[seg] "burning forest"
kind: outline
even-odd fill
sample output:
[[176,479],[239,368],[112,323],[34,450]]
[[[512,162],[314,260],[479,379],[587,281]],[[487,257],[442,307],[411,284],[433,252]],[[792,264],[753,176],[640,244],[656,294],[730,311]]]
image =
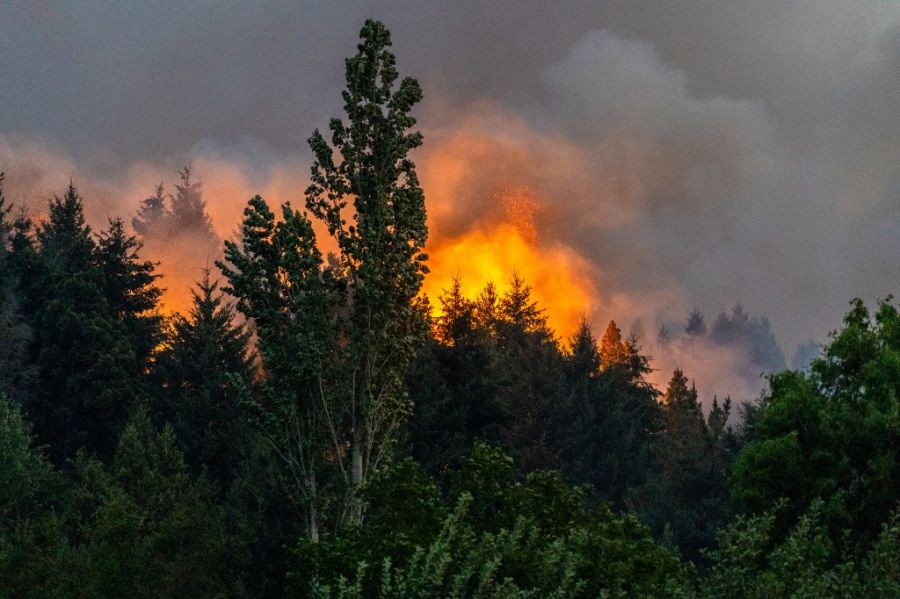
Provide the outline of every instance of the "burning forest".
[[[650,1],[626,10],[606,2],[549,20],[531,3],[423,9],[355,6],[223,7],[219,16],[186,2],[181,25],[169,27],[169,9],[42,4],[0,6],[1,88],[0,173],[0,596],[596,597],[900,596],[900,348],[898,171],[900,11],[872,2],[852,14],[834,4],[709,9],[697,1],[673,5],[663,20]],[[156,51],[133,47],[140,29],[166,23],[142,34]]]

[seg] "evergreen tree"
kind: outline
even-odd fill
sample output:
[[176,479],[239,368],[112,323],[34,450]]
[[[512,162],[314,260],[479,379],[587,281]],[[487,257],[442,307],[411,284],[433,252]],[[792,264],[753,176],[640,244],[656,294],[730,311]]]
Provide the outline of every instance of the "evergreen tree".
[[441,313],[434,322],[434,331],[438,340],[448,346],[456,346],[465,343],[470,340],[476,328],[476,304],[462,295],[460,278],[455,277],[451,288],[440,295]]
[[688,336],[693,337],[704,336],[707,332],[707,328],[702,315],[696,308],[689,315],[685,328],[685,332]]
[[671,334],[666,325],[661,325],[658,331],[657,336],[657,345],[664,347],[672,341]]
[[50,201],[48,220],[37,229],[36,245],[29,239],[30,224],[22,223],[13,244],[28,309],[27,317],[33,330],[30,353],[37,370],[37,381],[27,409],[39,438],[50,445],[50,456],[60,465],[82,446],[101,455],[111,455],[119,432],[143,384],[152,349],[159,338],[159,318],[154,312],[159,291],[153,284],[152,264],[138,260],[136,240],[125,235],[121,221],[113,221],[97,242],[84,218],[82,199],[71,183],[63,197]]
[[614,321],[610,321],[605,331],[600,343],[600,358],[601,368],[605,370],[612,368],[628,369],[631,355],[627,342],[623,339],[621,331]]
[[166,201],[166,196],[162,182],[160,182],[155,191],[154,195],[150,196],[142,201],[138,214],[132,220],[132,225],[135,231],[143,237],[153,236],[156,231],[160,226],[171,218],[171,212],[167,206]]
[[156,364],[156,376],[160,379],[164,392],[163,412],[171,423],[188,462],[196,470],[207,469],[213,480],[224,484],[232,479],[243,455],[247,450],[248,436],[236,386],[250,387],[253,383],[255,370],[250,348],[251,332],[242,324],[235,324],[235,315],[232,305],[223,303],[223,294],[218,291],[218,282],[211,282],[208,268],[193,292],[193,303],[187,315],[176,314],[172,320],[170,337]]
[[570,341],[569,363],[572,374],[577,378],[584,379],[595,376],[599,373],[602,359],[598,345],[588,322],[583,317]]
[[15,398],[21,403],[27,401],[29,391],[33,383],[33,368],[28,359],[28,344],[31,338],[31,331],[22,315],[20,307],[21,299],[19,281],[15,268],[15,257],[13,253],[15,223],[10,218],[12,206],[7,204],[3,192],[4,173],[0,173],[0,339],[4,340],[0,345],[0,393]]
[[663,396],[664,427],[653,449],[652,471],[645,486],[634,497],[635,505],[657,534],[665,535],[692,561],[701,560],[701,551],[713,545],[717,528],[724,524],[728,515],[728,497],[725,485],[725,472],[730,462],[731,441],[727,423],[730,407],[730,399],[722,409],[715,403],[708,420],[704,416],[694,387],[681,370],[676,368]]
[[749,362],[744,369],[746,378],[752,380],[758,378],[761,372],[774,373],[784,370],[785,366],[784,354],[776,342],[768,320],[764,318],[750,318],[738,303],[733,308],[730,315],[723,312],[717,317],[710,333],[710,338],[717,344],[741,349],[746,352]]
[[239,576],[241,562],[232,551],[233,543],[226,531],[223,509],[215,504],[212,491],[204,480],[191,478],[171,428],[156,432],[147,414],[139,410],[123,430],[109,468],[82,454],[77,458],[73,474],[79,498],[82,542],[80,549],[85,591],[94,596],[222,596],[240,591]]
[[122,219],[116,218],[109,221],[109,228],[99,235],[95,260],[102,279],[106,301],[112,317],[123,324],[127,330],[137,362],[133,367],[136,373],[148,368],[148,361],[154,349],[161,340],[162,318],[156,310],[163,291],[154,284],[159,277],[154,271],[156,263],[141,260],[138,253],[143,246],[134,237],[127,234]]
[[128,338],[112,317],[106,300],[101,272],[95,265],[96,244],[84,219],[82,201],[74,186],[70,185],[64,195],[51,200],[48,219],[36,232],[39,244],[36,276],[29,280],[33,331],[32,354],[38,369],[38,382],[33,399],[28,408],[39,438],[50,445],[50,454],[59,465],[72,456],[81,446],[107,455],[114,448],[119,426],[127,415],[132,398],[128,368],[135,360]]
[[[169,228],[173,231],[190,231],[211,242],[215,242],[218,240],[206,211],[206,203],[203,199],[201,183],[191,179],[191,168],[187,165],[179,172],[180,182],[175,184],[175,194],[170,197],[171,207],[171,212],[168,219],[171,224]],[[154,205],[154,210],[158,210]]]
[[[499,431],[504,421],[498,376],[500,358],[497,346],[496,296],[487,312],[481,311],[484,305],[463,297],[459,280],[455,280],[453,286],[439,297],[442,314],[434,322],[434,336],[424,345],[410,371],[408,385],[414,406],[410,421],[407,426],[411,454],[439,478],[468,453],[477,438],[499,442]],[[490,285],[481,296],[494,291]]]
[[0,597],[31,597],[72,595],[76,589],[66,584],[71,563],[65,533],[65,513],[69,499],[64,480],[34,445],[30,427],[23,417],[19,405],[0,394]]
[[539,308],[531,295],[531,289],[520,276],[514,273],[510,288],[499,301],[499,312],[505,322],[512,327],[524,333],[548,333],[547,321],[543,310]]

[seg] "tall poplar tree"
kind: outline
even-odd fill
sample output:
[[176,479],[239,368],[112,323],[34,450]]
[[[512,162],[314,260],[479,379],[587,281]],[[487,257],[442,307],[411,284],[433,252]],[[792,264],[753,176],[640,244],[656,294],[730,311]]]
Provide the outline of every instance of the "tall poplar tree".
[[[261,197],[254,198],[245,212],[241,244],[226,243],[226,263],[221,265],[240,310],[255,320],[266,374],[262,401],[255,403],[265,435],[288,466],[299,498],[305,506],[309,538],[318,538],[318,507],[329,507],[329,518],[337,523],[362,523],[364,507],[357,490],[389,460],[400,427],[410,409],[402,379],[427,329],[424,305],[416,299],[426,270],[423,249],[427,234],[424,197],[409,151],[421,145],[422,134],[410,130],[416,123],[409,110],[423,97],[415,79],[398,79],[389,33],[382,23],[370,20],[363,27],[357,54],[346,61],[345,111],[348,121],[331,119],[331,145],[317,129],[309,140],[315,158],[305,204],[311,216],[323,223],[339,250],[324,264],[309,217],[285,204],[279,224]],[[337,498],[327,502],[318,488],[323,480],[337,481]]]
[[[423,96],[417,80],[405,78],[396,85],[398,75],[389,32],[381,22],[368,19],[361,31],[357,54],[346,61],[346,88],[342,93],[347,121],[330,120],[331,146],[317,129],[309,140],[315,159],[311,171],[312,183],[306,192],[306,209],[326,224],[339,249],[338,261],[342,283],[346,286],[347,317],[338,322],[345,347],[349,383],[340,395],[349,425],[351,493],[387,460],[400,424],[410,409],[403,385],[403,376],[425,331],[424,309],[416,300],[426,268],[423,250],[427,235],[424,194],[408,152],[422,144],[422,134],[411,130],[416,121],[409,111]],[[351,498],[350,521],[362,521],[362,504]]]

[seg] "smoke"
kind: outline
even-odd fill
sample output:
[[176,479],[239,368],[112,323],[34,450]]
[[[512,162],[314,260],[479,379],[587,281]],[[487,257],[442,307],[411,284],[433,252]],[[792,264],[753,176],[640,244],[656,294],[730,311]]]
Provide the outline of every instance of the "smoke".
[[[740,302],[753,314],[767,314],[779,345],[805,365],[814,350],[794,347],[837,327],[851,297],[874,300],[896,291],[900,276],[900,113],[900,4],[827,1],[733,3],[679,0],[660,4],[637,0],[578,4],[548,19],[544,2],[458,3],[426,11],[404,2],[219,7],[214,13],[195,5],[103,6],[89,10],[66,4],[3,3],[0,15],[0,170],[7,171],[7,194],[39,215],[49,194],[61,192],[71,177],[84,193],[89,220],[97,227],[116,214],[129,220],[161,181],[170,192],[183,165],[192,165],[217,237],[232,237],[247,199],[259,192],[273,205],[286,200],[301,206],[310,161],[303,139],[339,111],[342,58],[353,50],[356,30],[367,16],[382,18],[393,31],[400,71],[421,78],[427,98],[418,115],[426,144],[415,156],[428,202],[432,275],[426,284],[432,297],[456,273],[476,287],[486,278],[508,279],[515,270],[526,277],[543,304],[566,303],[551,320],[562,336],[583,313],[600,329],[611,319],[653,331],[664,323],[675,331],[693,307],[711,316]],[[677,336],[664,348],[644,337],[661,381],[678,365],[705,392],[755,397],[761,378],[740,368],[753,360],[746,347]],[[169,291],[186,290],[209,256],[181,257],[162,257]]]
[[[96,231],[107,228],[110,218],[122,217],[127,223],[144,220],[134,231],[144,244],[143,257],[159,263],[160,285],[166,289],[162,303],[165,311],[185,310],[191,303],[191,291],[206,267],[214,270],[214,262],[222,256],[222,240],[234,238],[248,200],[258,193],[275,205],[289,201],[301,206],[308,168],[306,161],[276,158],[258,143],[248,143],[223,149],[208,139],[178,157],[156,162],[135,162],[119,172],[105,174],[80,163],[60,149],[20,136],[0,136],[0,171],[6,171],[4,193],[16,207],[38,222],[43,218],[50,198],[63,192],[71,180],[83,198],[87,223]],[[143,203],[160,189],[164,211],[155,218],[141,213]],[[191,183],[186,193],[180,194],[177,186],[185,184],[178,174],[186,165],[191,168]]]

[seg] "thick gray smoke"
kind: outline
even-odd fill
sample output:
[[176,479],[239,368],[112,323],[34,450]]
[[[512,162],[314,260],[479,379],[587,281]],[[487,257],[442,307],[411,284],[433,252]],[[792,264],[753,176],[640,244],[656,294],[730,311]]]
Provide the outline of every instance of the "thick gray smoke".
[[[900,3],[879,1],[810,0],[744,2],[631,0],[572,4],[555,10],[543,2],[225,4],[193,3],[106,4],[7,2],[0,4],[0,165],[8,174],[8,196],[35,205],[73,178],[84,188],[89,214],[100,222],[107,215],[133,216],[161,180],[170,184],[181,166],[191,162],[219,237],[231,235],[246,199],[259,191],[271,201],[301,201],[307,172],[306,136],[339,112],[343,57],[351,53],[364,18],[382,18],[393,31],[400,70],[421,79],[427,96],[419,115],[427,146],[417,155],[431,213],[434,240],[452,239],[496,214],[492,201],[503,189],[522,189],[539,204],[533,219],[540,244],[576,253],[588,263],[596,301],[585,309],[600,327],[610,318],[626,323],[641,318],[646,330],[682,322],[694,307],[710,317],[741,302],[751,314],[765,314],[789,362],[797,346],[838,326],[848,301],[856,295],[871,301],[897,291],[900,274]],[[674,340],[666,352],[647,339],[652,353],[669,356],[658,367],[708,370],[711,381],[746,357],[702,350],[705,343]],[[807,346],[796,355],[802,364],[814,350]]]

